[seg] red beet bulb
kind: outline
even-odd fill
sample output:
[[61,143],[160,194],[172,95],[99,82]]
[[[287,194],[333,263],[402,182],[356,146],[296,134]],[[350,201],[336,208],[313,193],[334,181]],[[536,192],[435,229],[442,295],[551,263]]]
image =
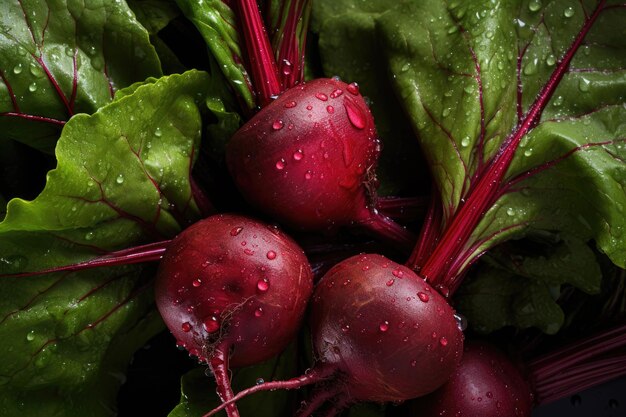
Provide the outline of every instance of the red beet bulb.
[[372,115],[356,84],[347,84],[337,79],[317,79],[293,87],[283,93],[273,102],[265,107],[239,130],[231,139],[227,147],[227,162],[230,172],[243,196],[253,205],[292,228],[300,230],[319,231],[350,225],[361,226],[399,246],[412,247],[416,240],[411,234],[375,210],[376,188],[375,170],[380,150],[380,146]]
[[[217,215],[196,223],[184,231],[171,242],[160,264],[155,285],[157,306],[165,322],[179,344],[201,360],[207,361],[216,377],[220,398],[227,400],[232,397],[228,373],[229,364],[236,367],[254,364],[274,356],[284,349],[297,333],[312,290],[312,272],[303,252],[296,243],[276,228],[241,216],[231,215]],[[229,415],[238,415],[235,407],[228,407]]]
[[473,341],[466,344],[461,363],[448,382],[435,392],[430,395],[416,400],[412,405],[412,416],[434,417],[439,416],[485,417],[530,417],[533,404],[533,398],[530,388],[522,374],[521,369],[515,365],[502,351],[487,343]]

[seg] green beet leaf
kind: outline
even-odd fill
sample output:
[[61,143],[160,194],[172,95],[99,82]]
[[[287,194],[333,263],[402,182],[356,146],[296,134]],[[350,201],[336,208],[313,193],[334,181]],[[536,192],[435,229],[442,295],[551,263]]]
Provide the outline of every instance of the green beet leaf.
[[111,101],[116,90],[133,82],[160,75],[160,63],[146,31],[138,22],[132,12],[124,2],[112,0],[94,1],[64,0],[6,0],[0,7],[0,140],[14,139],[44,151],[52,151],[64,123],[76,113],[91,113]]
[[238,24],[233,9],[229,6],[229,2],[218,0],[193,1],[177,0],[179,6],[185,15],[196,27],[204,39],[208,48],[215,59],[228,84],[240,99],[246,111],[252,110],[256,104],[248,75],[242,63],[241,42],[236,28]]
[[[56,149],[58,167],[49,173],[45,190],[33,201],[14,199],[8,203],[6,219],[0,224],[0,274],[33,271],[74,263],[139,243],[172,237],[199,216],[190,188],[189,176],[200,139],[201,121],[199,107],[203,107],[209,80],[207,73],[191,71],[181,75],[172,75],[137,87],[132,94],[125,95],[91,115],[77,115],[66,124]],[[164,326],[154,308],[151,283],[154,268],[127,266],[95,269],[72,273],[57,273],[40,276],[0,278],[0,348],[4,353],[0,363],[0,414],[4,416],[33,415],[66,416],[113,416],[117,389],[122,384],[124,370],[131,354]]]
[[555,242],[555,237],[543,236],[534,236],[521,241],[512,241],[491,251],[474,271],[455,295],[458,311],[466,316],[470,327],[482,333],[488,333],[509,325],[521,328],[535,327],[550,335],[556,333],[563,325],[565,316],[557,300],[566,283],[588,294],[599,294],[602,274],[596,255],[587,245],[579,240],[571,238]]
[[174,0],[128,0],[127,2],[129,6],[133,11],[137,19],[146,29],[151,35],[155,35],[166,26],[174,19],[180,15],[180,11],[177,6]]
[[[377,33],[381,37],[394,84],[429,161],[441,198],[443,210],[443,232],[452,221],[508,138],[521,136],[521,142],[502,181],[492,184],[493,198],[481,213],[472,233],[449,262],[448,274],[455,277],[483,253],[497,243],[538,230],[565,231],[582,240],[594,239],[600,250],[621,266],[626,265],[626,242],[624,238],[626,194],[626,106],[626,72],[623,67],[626,45],[623,26],[616,22],[626,19],[626,8],[620,2],[586,1],[575,3],[560,0],[511,2],[430,0],[403,2],[377,19]],[[548,83],[553,83],[557,90],[539,95]],[[571,50],[573,57],[569,65],[564,65],[566,52]]]

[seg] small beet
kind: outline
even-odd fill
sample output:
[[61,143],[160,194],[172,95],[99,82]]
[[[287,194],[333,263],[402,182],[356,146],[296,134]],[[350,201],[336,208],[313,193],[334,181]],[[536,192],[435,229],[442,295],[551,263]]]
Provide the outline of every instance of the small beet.
[[412,404],[413,416],[426,417],[452,416],[473,417],[530,417],[533,404],[533,398],[529,386],[518,367],[502,352],[488,343],[475,341],[466,344],[461,363],[448,382],[432,394],[417,400]]
[[232,396],[227,369],[229,363],[234,366],[244,366],[258,363],[275,355],[284,349],[297,333],[312,290],[312,272],[303,252],[295,242],[274,227],[238,215],[216,215],[196,223],[184,231],[171,242],[160,264],[155,285],[157,306],[166,324],[181,346],[200,359],[209,363],[218,381],[218,391],[224,401]]

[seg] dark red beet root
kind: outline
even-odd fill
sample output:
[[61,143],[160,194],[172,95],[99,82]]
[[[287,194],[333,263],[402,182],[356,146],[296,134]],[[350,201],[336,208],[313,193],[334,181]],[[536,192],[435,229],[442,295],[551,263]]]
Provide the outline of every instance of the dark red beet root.
[[[196,223],[184,231],[171,242],[160,264],[155,285],[157,306],[166,324],[179,343],[193,355],[208,362],[215,374],[219,385],[228,383],[227,365],[244,366],[260,362],[277,354],[284,349],[297,333],[312,290],[312,273],[304,253],[295,242],[274,227],[238,215],[217,215]],[[219,386],[218,391],[224,400],[233,396],[229,386]]]
[[316,287],[312,304],[311,323],[314,345],[321,362],[332,364],[345,376],[347,393],[357,401],[402,401],[428,394],[443,384],[456,368],[461,358],[463,338],[454,316],[454,312],[445,299],[412,271],[379,255],[358,255],[342,262],[330,270]]
[[257,114],[232,137],[227,148],[227,161],[229,169],[240,191],[251,204],[291,227],[302,230],[316,230],[332,228],[356,222],[370,222],[373,215],[369,208],[370,192],[375,189],[374,170],[380,149],[373,118],[356,84],[347,84],[336,79],[318,79],[290,88]]
[[[356,402],[373,401],[377,402],[404,401],[430,393],[446,382],[460,362],[463,346],[463,335],[458,327],[454,312],[445,299],[410,269],[395,263],[380,255],[357,255],[341,262],[327,272],[317,285],[313,297],[311,312],[311,327],[313,343],[318,362],[308,374],[286,381],[271,381],[240,391],[229,404],[257,391],[279,389],[292,389],[324,381],[323,391],[319,390],[299,417],[309,416],[326,401],[335,400],[327,415],[335,415],[342,408]],[[204,416],[208,417],[226,406],[222,405]]]
[[418,399],[412,404],[413,416],[426,417],[452,416],[473,417],[530,417],[533,404],[533,399],[529,386],[519,370],[504,353],[489,344],[482,342],[470,342],[466,344],[461,363],[447,383],[431,395]]

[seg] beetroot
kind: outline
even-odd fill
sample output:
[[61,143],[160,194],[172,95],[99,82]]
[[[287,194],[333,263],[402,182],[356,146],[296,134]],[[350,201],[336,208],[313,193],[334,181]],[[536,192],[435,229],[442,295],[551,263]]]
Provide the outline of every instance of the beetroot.
[[237,215],[217,215],[196,223],[184,231],[171,242],[160,264],[155,285],[157,306],[165,322],[179,344],[201,360],[208,361],[217,379],[219,393],[224,401],[232,396],[227,373],[228,362],[234,366],[244,366],[260,362],[275,355],[284,349],[298,331],[312,288],[312,272],[304,254],[295,242],[273,227]]
[[227,147],[227,161],[229,169],[241,193],[251,204],[291,227],[300,230],[332,229],[341,226],[357,223],[398,244],[413,246],[413,236],[374,210],[376,181],[374,172],[380,149],[373,118],[356,84],[347,84],[337,79],[317,79],[291,88],[262,110],[239,130],[231,139]]
[[412,415],[425,417],[448,416],[479,417],[530,417],[533,404],[533,397],[529,386],[518,367],[512,363],[504,353],[488,343],[472,341],[466,344],[461,363],[448,382],[432,394],[414,401],[412,405]]
[[[323,402],[318,399],[336,400],[344,406],[361,401],[402,401],[428,394],[443,384],[455,370],[461,358],[463,338],[452,309],[444,298],[408,268],[397,264],[380,255],[357,255],[338,264],[329,271],[316,286],[311,309],[311,329],[314,348],[318,361],[310,372],[293,380],[268,382],[242,391],[233,398],[233,402],[253,392],[270,389],[294,388],[328,379],[320,397],[315,397],[302,415],[309,415]],[[336,412],[338,407],[331,407],[332,412]]]
[[312,230],[347,224],[356,218],[368,218],[367,175],[376,162],[380,150],[372,116],[357,88],[333,79],[318,79],[292,88],[266,107],[240,129],[231,139],[227,148],[227,160],[229,168],[241,192],[249,202],[294,228]]

